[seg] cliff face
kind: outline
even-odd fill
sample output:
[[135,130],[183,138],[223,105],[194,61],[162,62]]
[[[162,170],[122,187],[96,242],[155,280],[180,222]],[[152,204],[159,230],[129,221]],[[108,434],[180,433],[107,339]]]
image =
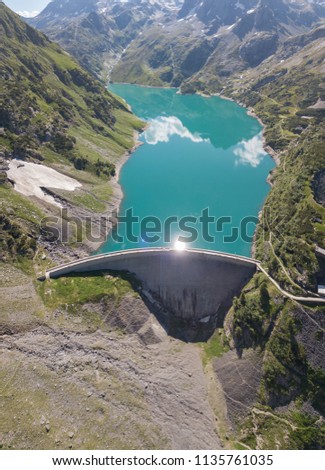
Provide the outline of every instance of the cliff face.
[[278,44],[279,39],[277,34],[270,34],[266,32],[262,32],[257,34],[245,41],[244,41],[239,50],[239,55],[250,67],[254,67],[258,65],[262,62],[268,57],[276,52]]

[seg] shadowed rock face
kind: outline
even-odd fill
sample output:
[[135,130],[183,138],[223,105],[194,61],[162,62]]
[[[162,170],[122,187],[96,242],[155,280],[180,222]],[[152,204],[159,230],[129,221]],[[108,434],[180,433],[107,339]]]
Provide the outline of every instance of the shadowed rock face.
[[214,369],[224,393],[227,406],[227,415],[234,429],[238,424],[238,422],[246,416],[248,411],[255,403],[257,399],[259,387],[262,375],[263,355],[259,352],[251,350],[246,350],[240,359],[235,351],[230,351],[214,361]]
[[173,250],[137,250],[90,258],[77,263],[50,271],[50,277],[57,277],[73,273],[105,270],[132,273],[141,284],[139,291],[170,334],[191,341],[207,339],[212,334],[216,327],[222,327],[224,318],[232,303],[234,296],[239,295],[242,289],[256,271],[256,263],[247,259],[233,256],[201,251],[188,251],[180,252]]
[[278,43],[278,34],[260,33],[255,36],[244,42],[240,49],[240,56],[252,67],[256,66],[276,51]]
[[317,202],[325,207],[325,170],[323,169],[317,172],[315,176],[313,181],[312,186],[314,192],[315,198]]

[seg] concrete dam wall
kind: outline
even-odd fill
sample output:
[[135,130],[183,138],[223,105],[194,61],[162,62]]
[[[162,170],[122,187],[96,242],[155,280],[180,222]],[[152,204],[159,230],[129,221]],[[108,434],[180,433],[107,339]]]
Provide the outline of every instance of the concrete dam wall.
[[152,305],[160,306],[162,311],[169,320],[176,320],[184,326],[194,328],[200,323],[209,330],[222,326],[225,314],[231,306],[234,296],[239,295],[242,289],[257,270],[257,262],[251,259],[222,253],[198,250],[188,250],[180,251],[172,249],[145,249],[120,252],[91,257],[56,268],[47,272],[47,277],[54,278],[74,273],[81,273],[99,271],[114,271],[132,273],[140,282],[142,286],[141,292]]

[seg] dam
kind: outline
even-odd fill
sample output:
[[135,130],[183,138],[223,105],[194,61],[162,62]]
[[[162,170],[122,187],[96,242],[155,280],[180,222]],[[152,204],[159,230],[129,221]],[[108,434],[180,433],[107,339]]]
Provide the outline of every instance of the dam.
[[203,337],[209,336],[215,328],[222,327],[225,315],[231,306],[234,296],[238,296],[243,288],[256,272],[259,262],[250,258],[213,251],[189,249],[161,248],[142,249],[129,250],[94,256],[66,264],[49,270],[46,274],[47,279],[83,273],[106,272],[121,274],[126,273],[134,276],[138,284],[138,291],[164,323],[169,333],[173,335],[173,329],[186,331],[186,337],[190,339],[197,334],[199,329]]

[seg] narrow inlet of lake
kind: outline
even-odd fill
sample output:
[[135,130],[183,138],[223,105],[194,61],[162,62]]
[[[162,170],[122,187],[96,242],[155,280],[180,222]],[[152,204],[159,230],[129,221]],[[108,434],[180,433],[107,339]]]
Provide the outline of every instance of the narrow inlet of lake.
[[120,182],[124,195],[119,214],[120,222],[98,253],[104,253],[129,249],[156,247],[194,248],[219,251],[246,256],[250,256],[258,214],[270,189],[266,178],[275,165],[271,157],[264,151],[262,141],[262,127],[256,119],[248,115],[246,110],[235,103],[218,97],[207,98],[197,95],[181,95],[174,89],[149,88],[132,85],[110,85],[110,91],[124,98],[136,115],[149,123],[140,139],[143,144],[131,156],[121,170]]

